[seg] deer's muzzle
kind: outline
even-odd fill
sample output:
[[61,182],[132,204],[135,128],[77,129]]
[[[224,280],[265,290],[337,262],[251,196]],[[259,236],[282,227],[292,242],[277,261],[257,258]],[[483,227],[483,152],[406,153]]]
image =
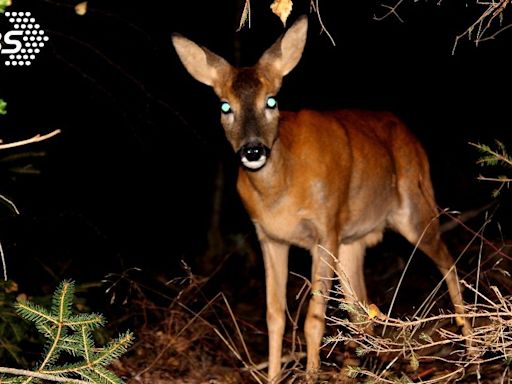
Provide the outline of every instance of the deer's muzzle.
[[270,154],[270,148],[269,148],[261,143],[253,143],[246,143],[238,152],[239,157],[241,162],[244,167],[250,170],[255,171],[261,169],[265,164]]

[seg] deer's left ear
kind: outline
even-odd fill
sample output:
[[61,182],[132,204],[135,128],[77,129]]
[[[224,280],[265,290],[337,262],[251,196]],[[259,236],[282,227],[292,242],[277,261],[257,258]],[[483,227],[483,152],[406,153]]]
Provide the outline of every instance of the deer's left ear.
[[285,34],[281,37],[263,54],[258,63],[260,65],[266,66],[269,65],[279,73],[283,77],[289,73],[298,63],[302,55],[307,37],[307,31],[308,23],[307,16],[303,15],[291,26]]

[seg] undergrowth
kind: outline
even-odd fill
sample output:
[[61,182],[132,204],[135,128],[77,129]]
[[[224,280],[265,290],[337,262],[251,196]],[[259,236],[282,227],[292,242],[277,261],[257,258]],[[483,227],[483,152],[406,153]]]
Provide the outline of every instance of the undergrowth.
[[124,382],[106,367],[121,356],[133,342],[133,335],[129,331],[112,340],[103,347],[96,346],[92,332],[105,325],[105,320],[102,315],[85,313],[73,314],[72,309],[75,286],[72,281],[64,280],[53,294],[51,309],[26,301],[18,301],[15,305],[16,312],[24,319],[33,323],[39,333],[43,335],[46,340],[40,361],[35,369],[27,370],[4,367],[0,367],[0,383],[23,383],[38,382],[42,380],[72,383],[83,383],[106,384],[122,383]]
[[[423,383],[436,384],[456,382],[469,383],[509,383],[512,378],[510,367],[512,359],[512,291],[510,245],[504,242],[501,246],[485,245],[483,237],[476,236],[482,241],[459,247],[468,248],[464,266],[459,269],[465,290],[466,315],[472,323],[474,333],[463,336],[455,323],[455,314],[443,311],[442,296],[447,295],[441,282],[423,305],[424,310],[408,317],[397,318],[385,315],[376,307],[345,302],[338,291],[326,323],[331,336],[326,337],[322,352],[322,368],[318,382],[333,383]],[[156,312],[161,320],[157,325],[147,323],[139,332],[139,342],[134,348],[132,355],[122,360],[119,367],[124,374],[130,375],[140,382],[204,383],[208,380],[213,383],[266,383],[266,350],[257,350],[255,336],[262,337],[266,346],[266,331],[260,319],[249,318],[246,304],[232,307],[224,294],[212,294],[211,277],[199,277],[186,268],[187,276],[168,282],[167,287],[174,286],[176,292],[167,305],[157,306],[146,300],[139,303],[146,319]],[[290,306],[294,311],[288,313],[288,332],[285,336],[283,355],[283,383],[302,383],[305,379],[305,348],[300,318],[309,296],[307,279],[291,272],[290,284],[297,286],[303,285],[295,297],[299,304]],[[353,322],[348,320],[347,312],[358,312],[359,322]],[[479,284],[476,284],[475,271],[463,272],[478,267]],[[399,266],[389,266],[397,270],[393,273],[400,274]]]

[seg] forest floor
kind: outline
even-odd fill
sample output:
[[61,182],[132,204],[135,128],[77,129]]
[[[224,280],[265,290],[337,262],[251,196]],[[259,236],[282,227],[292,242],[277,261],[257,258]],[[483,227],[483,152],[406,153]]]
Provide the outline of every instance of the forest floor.
[[[511,367],[512,345],[512,294],[510,244],[503,243],[499,248],[479,242],[466,248],[466,263],[460,263],[459,274],[466,284],[465,301],[472,303],[466,310],[475,317],[470,351],[465,346],[467,341],[455,325],[450,302],[442,287],[428,303],[430,310],[427,314],[414,316],[412,310],[422,303],[432,288],[427,281],[436,271],[425,257],[419,258],[416,266],[407,273],[400,290],[404,299],[398,299],[393,309],[393,319],[381,313],[376,316],[368,307],[360,306],[366,328],[373,326],[374,334],[366,334],[350,324],[341,296],[334,293],[329,306],[325,345],[322,350],[322,367],[317,382],[328,383],[510,383],[512,379]],[[138,340],[130,353],[114,365],[115,371],[129,383],[265,383],[267,334],[266,330],[263,279],[227,297],[223,294],[211,295],[212,276],[200,279],[187,269],[185,278],[172,280],[178,293],[168,305],[158,306],[145,299],[138,303],[139,311],[146,320],[136,333]],[[284,383],[304,383],[305,345],[302,333],[303,316],[309,294],[307,279],[294,272],[290,274],[288,323],[284,343]],[[365,270],[370,298],[386,314],[406,261],[390,254],[393,263],[374,255],[388,252],[385,248],[370,254]],[[224,281],[232,272],[223,273],[217,270],[217,278]],[[384,321],[388,323],[386,335],[380,336]],[[480,283],[475,287],[476,272]],[[227,286],[224,292],[235,288]]]

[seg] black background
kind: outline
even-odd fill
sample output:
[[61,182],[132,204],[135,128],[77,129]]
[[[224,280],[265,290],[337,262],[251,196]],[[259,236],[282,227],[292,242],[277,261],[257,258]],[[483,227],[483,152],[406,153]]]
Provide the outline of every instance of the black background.
[[[240,65],[251,65],[284,30],[280,20],[269,11],[270,1],[252,1],[252,26],[236,32],[244,1],[90,1],[86,16],[75,15],[73,2],[18,1],[8,10],[31,11],[51,39],[30,67],[16,68],[0,66],[0,97],[8,102],[8,115],[0,117],[0,136],[6,143],[61,128],[62,133],[50,141],[0,152],[0,194],[12,199],[22,213],[16,218],[6,206],[0,210],[0,237],[5,253],[10,277],[36,292],[48,281],[52,287],[65,276],[83,281],[100,279],[106,274],[137,266],[152,274],[172,277],[183,259],[200,270],[201,256],[208,250],[207,234],[211,218],[213,189],[220,163],[224,169],[221,231],[226,238],[237,234],[252,239],[252,228],[235,192],[236,164],[219,123],[218,102],[210,89],[192,79],[180,64],[171,44],[171,34],[177,31]],[[425,145],[431,159],[433,179],[440,206],[465,211],[489,203],[493,186],[474,180],[482,170],[474,164],[479,154],[467,142],[492,143],[495,138],[509,144],[511,30],[477,47],[463,38],[453,56],[454,39],[472,23],[482,9],[462,1],[404,3],[399,11],[404,23],[391,16],[380,22],[372,19],[386,11],[375,1],[320,1],[322,20],[336,42],[335,47],[322,31],[315,14],[310,14],[308,41],[302,61],[286,79],[279,97],[281,109],[353,107],[390,110],[402,117]],[[296,0],[288,25],[300,14],[309,13],[309,1]],[[30,163],[42,172],[38,175],[13,173],[12,166],[23,166]],[[45,151],[46,156],[12,160],[14,154]],[[10,28],[3,16],[0,28]]]

